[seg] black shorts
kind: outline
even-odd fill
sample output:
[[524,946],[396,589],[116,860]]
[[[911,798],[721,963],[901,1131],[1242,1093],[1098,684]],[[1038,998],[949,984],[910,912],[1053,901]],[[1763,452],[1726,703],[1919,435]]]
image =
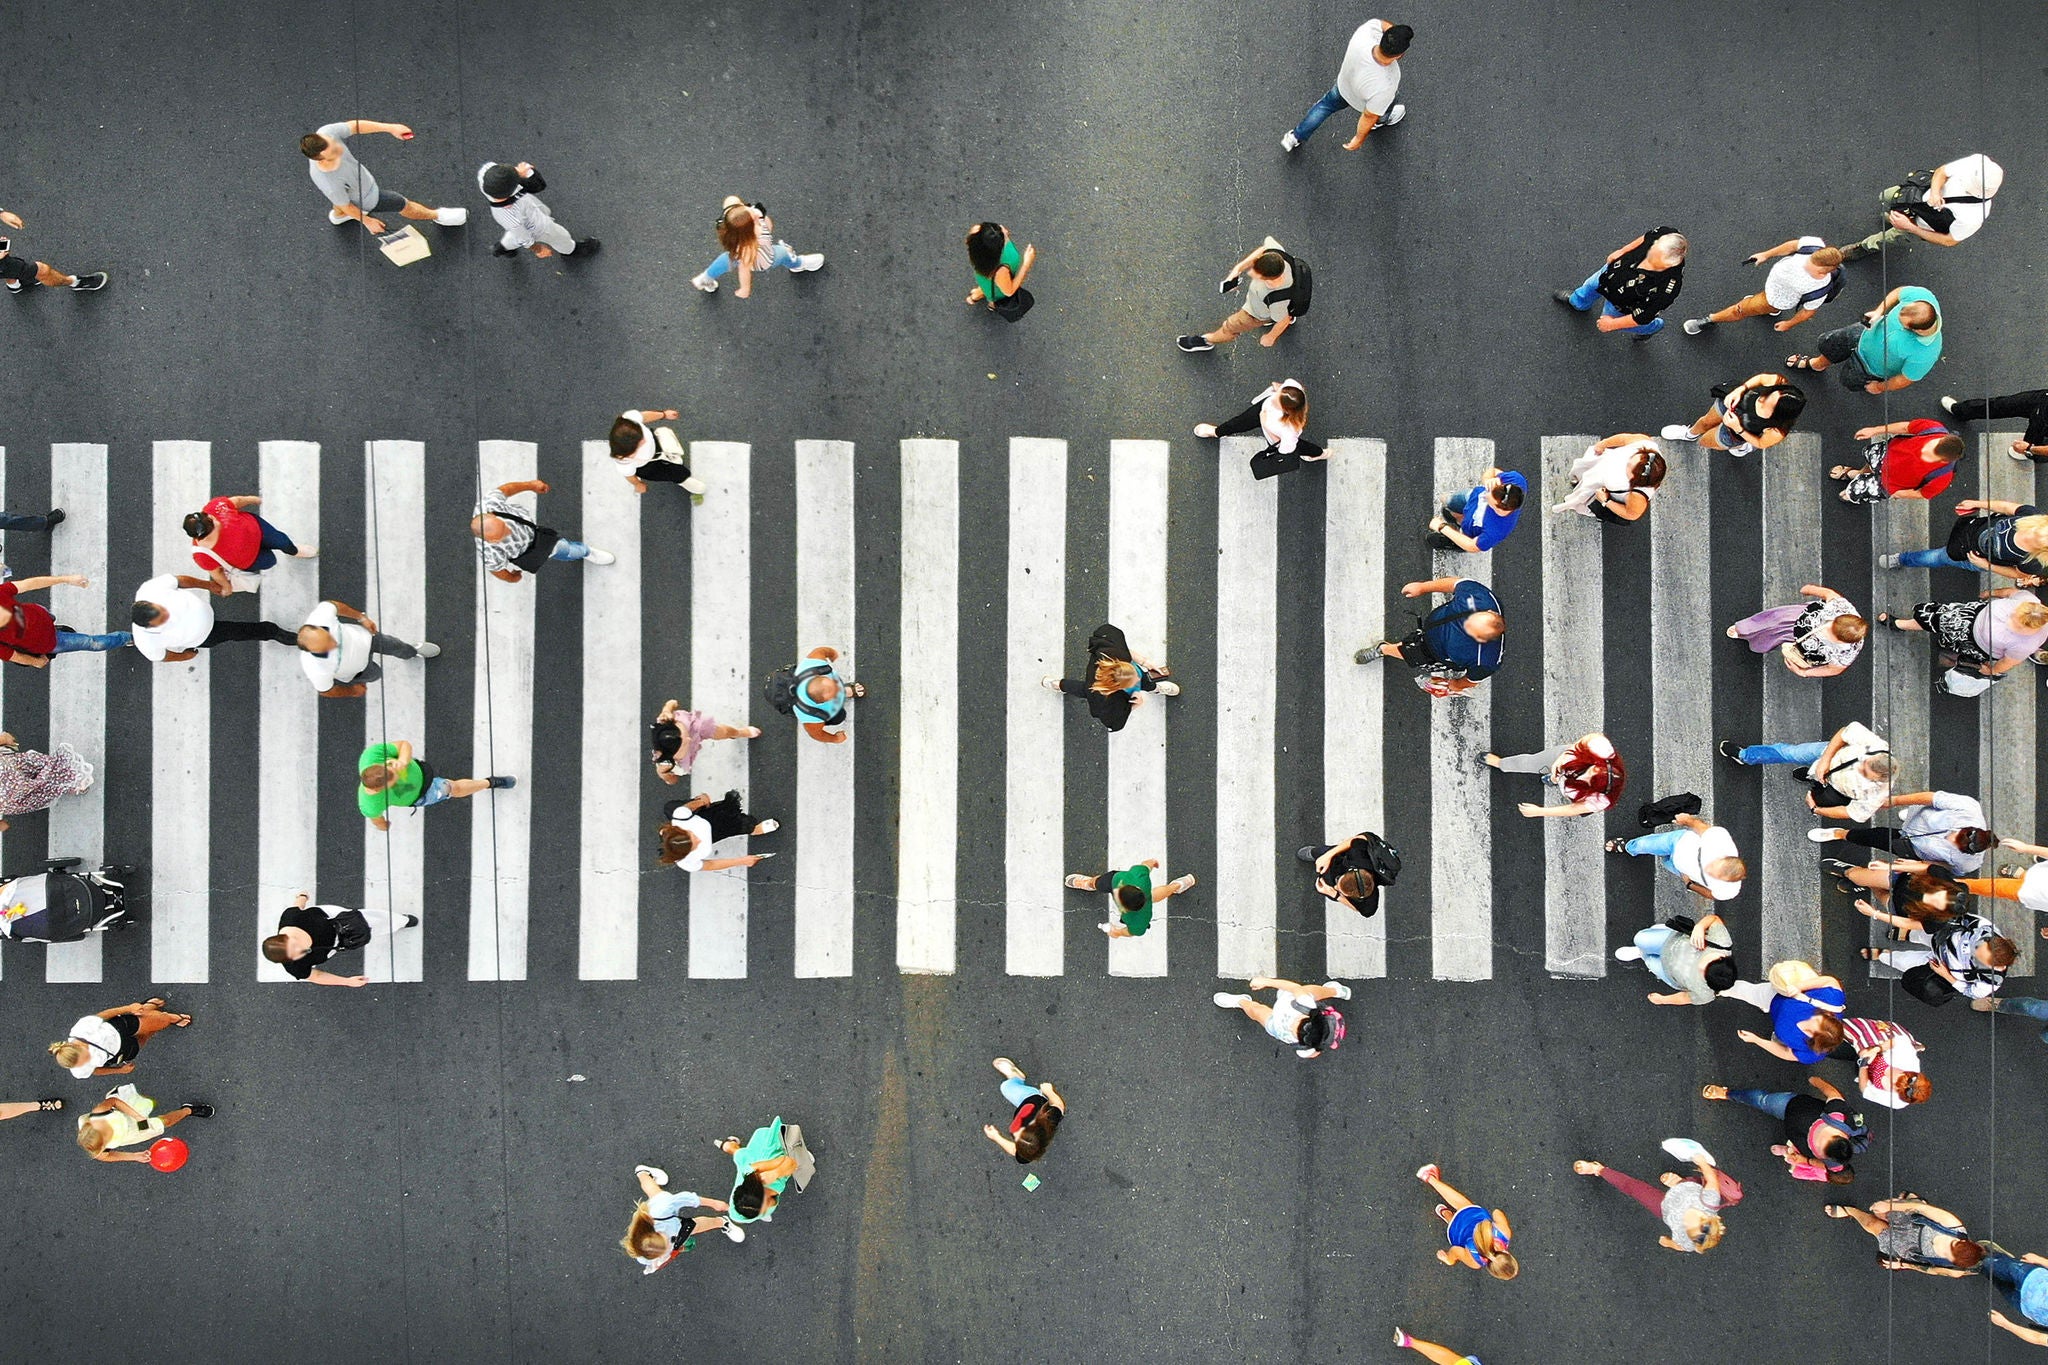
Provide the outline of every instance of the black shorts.
[[121,1014],[106,1020],[122,1038],[121,1046],[117,1053],[106,1065],[118,1066],[133,1061],[139,1052],[139,1017],[132,1014]]
[[1867,328],[1865,324],[1858,322],[1845,327],[1825,332],[1818,338],[1817,349],[1818,353],[1840,368],[1839,380],[1845,387],[1859,390],[1875,379],[1867,370],[1856,353],[1856,347]]
[[671,460],[653,459],[631,472],[634,476],[647,483],[661,483],[680,484],[692,477],[688,466]]

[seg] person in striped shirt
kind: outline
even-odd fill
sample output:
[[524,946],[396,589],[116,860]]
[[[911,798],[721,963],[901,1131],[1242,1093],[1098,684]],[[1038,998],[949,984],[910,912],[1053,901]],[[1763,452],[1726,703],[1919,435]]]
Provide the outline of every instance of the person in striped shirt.
[[1844,1017],[1839,1020],[1845,1042],[1830,1055],[1837,1058],[1853,1057],[1857,1062],[1859,1091],[1865,1100],[1884,1107],[1898,1109],[1925,1102],[1932,1094],[1931,1082],[1921,1070],[1922,1044],[1899,1024],[1883,1020]]

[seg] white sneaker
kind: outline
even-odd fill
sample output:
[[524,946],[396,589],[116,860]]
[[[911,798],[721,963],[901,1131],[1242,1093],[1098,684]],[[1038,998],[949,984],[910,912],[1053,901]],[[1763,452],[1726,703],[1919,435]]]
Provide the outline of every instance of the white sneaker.
[[1889,553],[1878,556],[1877,562],[1880,567],[1887,569],[1898,569],[1901,565],[1901,556],[1897,553]]
[[1291,128],[1281,140],[1282,151],[1291,152],[1300,147],[1300,142]]
[[469,209],[459,207],[437,209],[433,218],[437,225],[447,227],[464,225],[468,221]]
[[636,1174],[645,1174],[653,1178],[656,1183],[665,1187],[667,1186],[669,1179],[668,1173],[663,1169],[649,1165],[636,1165],[634,1169]]
[[330,223],[338,226],[344,224],[350,220],[348,216],[343,214],[338,208],[331,209],[328,215]]
[[1683,1137],[1675,1137],[1664,1140],[1661,1144],[1662,1149],[1679,1161],[1695,1163],[1711,1167],[1715,1165],[1714,1159],[1708,1151],[1694,1139]]
[[423,641],[415,647],[419,657],[432,658],[440,656],[442,652],[441,647],[436,643],[429,641]]
[[1692,432],[1690,425],[1684,424],[1671,424],[1663,427],[1660,434],[1663,439],[1671,441],[1678,441],[1690,443],[1697,443],[1700,438]]
[[825,256],[821,253],[808,253],[798,255],[797,264],[791,268],[793,273],[801,273],[812,272],[822,268],[825,263]]
[[1217,992],[1212,997],[1213,1002],[1217,1007],[1227,1009],[1235,1009],[1251,997],[1243,995],[1225,992]]
[[1333,980],[1322,983],[1325,987],[1333,990],[1338,999],[1348,1000],[1352,999],[1352,992],[1349,987],[1339,982]]
[[1194,434],[1201,439],[1212,439],[1217,437],[1218,433],[1215,423],[1198,423],[1193,430]]
[[1617,961],[1626,962],[1633,962],[1640,961],[1643,956],[1642,951],[1636,945],[1631,944],[1613,949],[1613,956]]
[[708,491],[708,485],[702,477],[693,476],[681,481],[681,487],[687,492],[700,497]]
[[1106,922],[1096,926],[1107,935],[1113,935],[1118,925],[1113,922]]
[[690,280],[691,285],[702,292],[715,293],[719,287],[719,282],[700,273]]
[[751,833],[757,836],[764,836],[776,832],[780,827],[778,820],[771,818],[761,821]]
[[1708,324],[1708,320],[1701,318],[1691,318],[1683,321],[1682,328],[1686,334],[1696,336],[1700,334]]
[[1406,109],[1405,104],[1396,103],[1391,109],[1386,117],[1379,122],[1378,127],[1387,128],[1397,125],[1405,118]]
[[1040,685],[1049,691],[1062,692],[1061,679],[1056,675],[1043,675],[1040,680]]
[[746,1233],[743,1227],[728,1218],[720,1230],[731,1242],[740,1243],[746,1241]]
[[610,565],[615,563],[615,555],[611,552],[593,548],[586,557],[588,562],[598,565]]
[[316,546],[306,546],[298,549],[293,557],[300,559],[314,559],[318,557],[319,551]]
[[1156,683],[1156,689],[1161,695],[1170,697],[1179,695],[1181,691],[1179,684],[1170,680],[1162,680]]
[[1845,831],[1833,828],[1812,828],[1807,831],[1806,837],[1811,841],[1818,844],[1830,843],[1841,840],[1845,836]]

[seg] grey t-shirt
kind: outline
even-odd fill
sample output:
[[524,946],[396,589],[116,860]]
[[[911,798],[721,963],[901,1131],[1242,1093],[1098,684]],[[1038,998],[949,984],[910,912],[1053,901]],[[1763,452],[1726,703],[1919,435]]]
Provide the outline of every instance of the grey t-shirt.
[[323,170],[317,162],[308,161],[311,179],[336,208],[355,205],[373,213],[380,196],[380,188],[374,176],[357,159],[346,141],[351,135],[348,122],[335,122],[321,127],[316,131],[330,142],[340,144],[342,148],[341,162],[333,171]]
[[1705,966],[1717,959],[1728,956],[1733,944],[1724,924],[1716,922],[1707,931],[1707,948],[1700,950],[1693,948],[1690,934],[1668,929],[1670,935],[1658,959],[1658,975],[1672,988],[1686,991],[1695,1005],[1710,1004],[1717,995],[1704,979]]

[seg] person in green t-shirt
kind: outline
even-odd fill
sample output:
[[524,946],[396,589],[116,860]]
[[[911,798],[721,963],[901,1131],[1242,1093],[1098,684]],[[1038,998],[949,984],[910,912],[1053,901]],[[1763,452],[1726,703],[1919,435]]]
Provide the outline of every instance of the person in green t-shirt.
[[1035,262],[1035,246],[1027,244],[1020,250],[1005,227],[992,221],[973,224],[966,238],[970,267],[978,283],[965,300],[970,305],[981,303],[993,311],[1001,301],[1019,293]]
[[1196,878],[1191,874],[1181,876],[1154,890],[1151,873],[1161,867],[1158,859],[1149,859],[1121,871],[1106,871],[1097,875],[1069,874],[1064,883],[1068,888],[1086,891],[1107,891],[1111,898],[1114,918],[1097,926],[1110,938],[1138,937],[1147,932],[1151,925],[1154,905],[1196,886]]
[[481,778],[449,779],[436,775],[428,764],[415,759],[409,740],[392,744],[387,742],[369,745],[358,759],[358,805],[363,816],[378,829],[389,830],[388,811],[394,808],[427,807],[453,799],[462,799],[487,789],[509,789],[516,785],[514,777],[496,776]]
[[1818,339],[1817,355],[1791,355],[1788,365],[1822,372],[1834,364],[1841,364],[1840,382],[1849,389],[1860,388],[1873,395],[1901,389],[1926,376],[1942,352],[1943,342],[1939,301],[1933,292],[1915,285],[1895,288],[1857,324],[1827,332]]

